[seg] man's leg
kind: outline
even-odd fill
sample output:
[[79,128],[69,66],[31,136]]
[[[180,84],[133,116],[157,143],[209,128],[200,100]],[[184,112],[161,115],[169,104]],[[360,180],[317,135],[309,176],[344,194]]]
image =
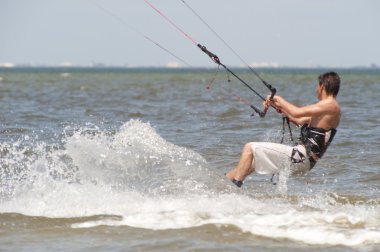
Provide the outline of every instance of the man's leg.
[[227,173],[226,176],[236,184],[241,186],[242,181],[250,174],[254,171],[254,159],[252,150],[251,146],[248,142],[244,147],[242,151],[240,159],[238,165],[232,170]]

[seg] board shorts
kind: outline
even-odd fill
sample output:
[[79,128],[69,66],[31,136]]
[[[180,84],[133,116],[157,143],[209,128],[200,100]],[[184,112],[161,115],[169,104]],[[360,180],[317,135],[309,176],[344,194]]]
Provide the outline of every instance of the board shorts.
[[260,174],[277,174],[288,168],[291,173],[302,173],[310,170],[310,162],[304,146],[302,145],[289,146],[281,144],[268,142],[251,142],[250,145],[253,153],[254,161],[255,171]]

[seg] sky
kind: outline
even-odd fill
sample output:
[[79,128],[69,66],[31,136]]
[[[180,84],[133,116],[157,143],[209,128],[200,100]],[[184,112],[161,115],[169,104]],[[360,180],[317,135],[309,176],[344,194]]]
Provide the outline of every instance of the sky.
[[[165,20],[143,0],[0,0],[0,65],[63,65],[90,66],[100,64],[111,66],[121,66],[140,67],[185,65],[175,57],[181,58],[191,67],[209,67],[215,64],[196,47],[194,43]],[[247,64],[299,67],[315,67],[319,66],[350,67],[380,65],[380,1],[375,0],[213,0],[184,0],[193,9]],[[226,66],[244,66],[243,62],[188,9],[182,0],[149,0],[196,42],[206,46],[209,50],[217,55]],[[165,47],[170,53],[160,48]]]

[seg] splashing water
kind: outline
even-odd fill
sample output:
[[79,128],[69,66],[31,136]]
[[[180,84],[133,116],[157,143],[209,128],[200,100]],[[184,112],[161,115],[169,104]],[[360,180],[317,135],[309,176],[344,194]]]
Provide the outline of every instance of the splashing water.
[[[188,149],[180,147],[166,141],[148,124],[135,119],[123,124],[117,132],[104,131],[94,126],[87,126],[74,130],[68,127],[60,143],[49,144],[26,137],[17,141],[1,143],[0,150],[2,159],[0,193],[1,198],[0,213],[20,213],[25,215],[58,218],[82,217],[98,215],[106,216],[95,221],[83,220],[71,225],[72,228],[87,228],[100,225],[117,226],[127,226],[150,229],[171,229],[195,227],[208,224],[237,226],[242,230],[259,236],[300,241],[311,244],[341,244],[351,246],[367,243],[380,243],[380,201],[359,203],[342,202],[342,196],[321,193],[313,196],[295,196],[287,195],[287,173],[280,174],[278,191],[272,189],[263,191],[248,186],[242,189],[237,189],[214,169],[210,167],[202,156]],[[108,218],[116,215],[120,218]]]
[[113,135],[108,132],[104,132],[95,127],[81,128],[71,134],[66,135],[61,149],[57,144],[36,143],[27,137],[14,143],[2,143],[1,147],[2,159],[2,181],[1,192],[3,196],[14,196],[35,190],[39,186],[54,185],[62,183],[77,186],[97,185],[109,187],[116,190],[128,190],[132,189],[141,193],[153,193],[184,189],[183,183],[179,183],[181,179],[191,180],[194,174],[202,171],[206,162],[200,155],[185,148],[176,146],[162,139],[149,124],[136,120],[131,120],[122,126],[119,132]]

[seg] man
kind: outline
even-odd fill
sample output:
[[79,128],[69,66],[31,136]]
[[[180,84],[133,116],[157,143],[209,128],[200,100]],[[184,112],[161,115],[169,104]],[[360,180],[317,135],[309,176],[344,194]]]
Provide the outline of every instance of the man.
[[303,125],[301,131],[300,143],[294,146],[265,142],[251,142],[246,144],[243,149],[241,155],[240,160],[237,166],[226,174],[231,181],[239,187],[243,184],[243,180],[254,171],[261,174],[276,174],[286,167],[290,168],[291,172],[298,171],[304,171],[312,169],[317,161],[324,153],[331,142],[335,134],[341,118],[341,110],[336,98],[339,91],[340,82],[340,78],[338,74],[334,72],[328,72],[319,76],[319,81],[316,92],[319,101],[314,104],[302,107],[298,107],[279,96],[274,96],[273,99],[268,98],[264,103],[265,108],[272,106],[283,113],[292,121],[299,125]]

